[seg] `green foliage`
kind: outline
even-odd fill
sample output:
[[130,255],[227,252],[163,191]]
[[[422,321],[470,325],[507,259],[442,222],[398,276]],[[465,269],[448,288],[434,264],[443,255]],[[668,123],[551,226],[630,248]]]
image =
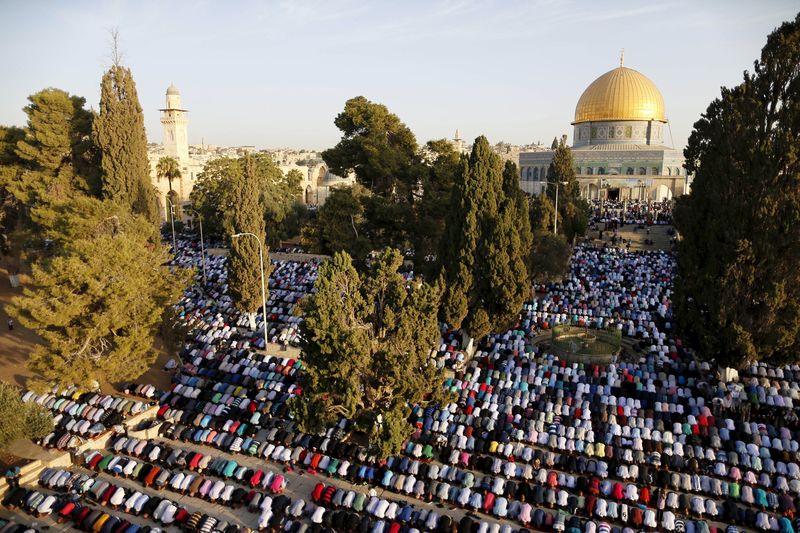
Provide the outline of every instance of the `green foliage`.
[[37,404],[29,404],[22,401],[19,389],[5,382],[0,382],[0,450],[5,450],[12,441],[21,438],[37,439],[46,436],[52,429],[54,424],[52,416],[46,408]]
[[177,160],[171,157],[161,157],[157,163],[156,170],[157,176],[159,180],[164,179],[168,180],[168,190],[173,192],[173,181],[181,178],[181,172],[179,164]]
[[410,129],[385,107],[360,96],[346,101],[344,111],[337,116],[334,122],[343,134],[339,144],[321,154],[331,172],[344,177],[354,173],[357,181],[370,193],[361,197],[365,219],[362,235],[370,241],[369,249],[374,250],[387,246],[406,247],[413,218],[415,196],[419,191],[420,182],[416,139]]
[[[96,193],[96,173],[90,170],[94,150],[90,140],[92,113],[82,108],[86,100],[51,87],[29,96],[30,104],[24,108],[29,121],[25,130],[12,129],[7,132],[3,158],[9,165],[2,170],[3,185],[17,200],[30,208],[46,208],[52,201],[62,201],[81,193],[86,194]],[[42,226],[33,226],[39,230]]]
[[301,230],[311,223],[313,215],[310,209],[304,204],[300,202],[295,202],[291,207],[283,220],[277,228],[277,240],[284,240],[292,239],[301,235]]
[[528,204],[519,189],[516,166],[512,165],[504,169],[502,161],[492,149],[485,137],[476,138],[468,163],[462,163],[462,171],[457,176],[446,226],[446,234],[441,246],[442,268],[442,281],[445,289],[442,316],[450,325],[466,329],[472,337],[480,338],[491,331],[506,327],[517,317],[528,291],[530,282],[527,265],[532,241],[528,219]]
[[568,242],[574,242],[576,238],[585,235],[588,228],[589,212],[590,208],[587,202],[580,198],[580,186],[577,180],[574,163],[571,150],[562,138],[556,149],[547,174],[548,178],[547,196],[555,203],[556,183],[559,183],[558,190],[558,202],[559,232],[564,234]]
[[227,158],[219,158],[208,162],[198,176],[190,196],[192,208],[202,215],[204,232],[207,237],[222,238],[226,235],[226,231],[223,227],[225,216],[233,206],[233,182],[241,178],[241,164],[239,159]]
[[678,199],[674,222],[682,237],[678,245],[678,271],[675,300],[677,324],[680,331],[701,356],[715,359],[721,364],[743,367],[757,360],[774,363],[797,362],[800,345],[800,244],[797,237],[800,224],[800,111],[796,98],[800,91],[800,20],[799,16],[777,29],[769,36],[752,73],[746,72],[742,83],[734,88],[724,88],[695,125],[685,152],[687,170],[695,175],[690,195]]
[[259,242],[263,245],[264,278],[268,277],[271,271],[265,232],[264,209],[258,187],[259,183],[255,160],[249,156],[244,159],[241,178],[232,181],[232,206],[225,219],[224,225],[227,233],[231,235],[238,233],[253,233],[258,241],[249,235],[232,239],[229,260],[229,290],[235,306],[241,311],[247,313],[255,313],[262,305],[260,257]]
[[553,229],[554,213],[555,211],[554,204],[547,195],[543,194],[530,198],[530,223],[532,230],[536,233],[548,232],[552,233]]
[[331,172],[344,177],[354,172],[358,182],[374,193],[385,198],[408,198],[413,191],[412,162],[417,150],[416,140],[411,130],[383,105],[372,102],[360,95],[347,101],[343,112],[336,117],[334,123],[343,133],[341,140],[335,147],[323,152],[322,156]]
[[45,342],[35,349],[28,362],[29,367],[51,380],[62,384],[87,382],[91,379],[117,381],[134,379],[146,371],[156,358],[151,347],[165,307],[179,297],[187,279],[182,271],[173,272],[164,265],[168,258],[165,248],[154,244],[154,226],[140,217],[131,215],[118,204],[86,197],[56,204],[54,208],[53,230],[46,235],[54,240],[55,253],[32,265],[32,286],[24,288],[22,296],[15,297],[6,310],[24,326],[34,330]]
[[450,205],[452,192],[456,178],[461,169],[461,156],[449,141],[443,139],[427,142],[422,159],[418,165],[421,178],[421,196],[415,204],[415,213],[412,237],[415,254],[415,270],[429,279],[434,279],[438,266],[438,262],[425,262],[425,256],[437,256],[445,233],[445,207]]
[[397,250],[385,249],[373,257],[365,274],[360,277],[347,253],[336,253],[332,260],[321,265],[315,292],[304,300],[303,345],[306,371],[303,376],[304,394],[295,400],[292,407],[298,421],[305,431],[317,432],[333,425],[342,417],[354,420],[357,429],[368,431],[372,449],[382,457],[398,452],[402,443],[414,430],[407,420],[412,404],[443,401],[442,377],[429,357],[430,348],[440,339],[437,323],[438,293],[432,286],[419,282],[406,283],[398,271],[404,260]]
[[[281,239],[290,237],[299,233],[299,228],[294,226],[296,218],[303,211],[296,207],[301,191],[300,184],[303,178],[298,171],[284,176],[268,154],[255,154],[247,157],[252,159],[258,200],[263,209],[263,217],[269,245],[277,245]],[[193,208],[202,215],[205,235],[225,239],[228,235],[224,222],[235,205],[236,183],[242,179],[246,157],[236,159],[222,158],[213,160],[206,164],[203,170],[198,176],[190,197]]]
[[565,279],[569,271],[569,261],[573,250],[563,235],[554,235],[550,232],[535,232],[533,251],[531,262],[531,275],[533,280],[540,283],[555,282]]
[[95,141],[101,152],[102,182],[103,196],[126,206],[135,213],[143,215],[154,224],[158,222],[158,213],[155,192],[150,180],[150,167],[147,155],[147,143],[144,125],[144,117],[130,69],[115,64],[104,73],[101,84],[100,112],[94,122],[93,131]]
[[365,261],[367,254],[373,249],[371,240],[366,236],[365,199],[369,194],[367,190],[358,183],[351,187],[340,187],[332,189],[324,205],[318,209],[316,219],[303,229],[302,238],[303,244],[315,253],[332,255],[337,252],[343,251],[359,263]]
[[[9,185],[20,176],[22,171],[19,165],[19,159],[16,153],[16,144],[25,138],[25,130],[14,126],[8,127],[0,126],[0,233],[7,235],[17,226],[21,213],[21,204],[10,189]],[[4,241],[2,245],[3,254],[8,253],[10,249],[8,243]]]
[[46,89],[29,96],[29,105],[24,108],[29,120],[25,129],[13,128],[3,129],[0,157],[4,163],[0,167],[0,198],[2,202],[3,227],[10,240],[4,244],[4,251],[20,256],[29,250],[41,249],[46,233],[53,229],[50,222],[54,217],[54,205],[85,194],[99,195],[97,151],[91,141],[92,113],[82,108],[86,100],[57,89]]

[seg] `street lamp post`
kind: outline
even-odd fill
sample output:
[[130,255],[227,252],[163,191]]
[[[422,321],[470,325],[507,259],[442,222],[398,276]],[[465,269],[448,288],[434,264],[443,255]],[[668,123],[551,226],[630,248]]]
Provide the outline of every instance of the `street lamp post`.
[[559,185],[566,185],[569,183],[565,181],[563,182],[556,181],[554,182],[556,186],[555,199],[554,222],[554,235],[557,235],[557,230],[558,208]]
[[203,282],[204,288],[207,284],[206,269],[206,259],[204,246],[204,242],[202,221],[202,217],[199,211],[193,209],[193,213],[198,217],[200,229],[201,258],[202,272],[203,278]]
[[260,238],[255,234],[248,232],[243,232],[241,233],[237,233],[232,235],[233,238],[239,238],[243,236],[250,236],[256,239],[259,246],[259,253],[261,276],[262,307],[263,315],[264,334],[263,334],[265,345],[264,349],[266,350],[268,342],[267,313],[265,290],[265,283],[263,253],[263,247]]
[[177,256],[178,251],[176,241],[176,237],[174,224],[175,206],[168,196],[165,200],[169,203],[170,211],[170,215],[172,231],[173,239],[173,244],[174,252]]

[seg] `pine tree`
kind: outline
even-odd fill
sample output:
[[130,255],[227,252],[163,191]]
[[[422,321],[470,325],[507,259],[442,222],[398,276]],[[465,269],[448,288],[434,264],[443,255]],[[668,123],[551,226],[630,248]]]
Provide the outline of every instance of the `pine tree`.
[[444,287],[443,318],[454,327],[463,327],[472,337],[481,337],[491,331],[507,327],[518,314],[529,289],[528,263],[532,239],[528,219],[527,203],[519,190],[516,166],[512,164],[504,171],[502,160],[492,149],[485,137],[479,137],[475,142],[468,162],[456,183],[442,251],[442,282]]
[[23,109],[29,117],[25,130],[11,128],[5,133],[2,148],[3,163],[0,167],[0,189],[2,193],[2,208],[3,224],[8,240],[4,245],[5,252],[13,254],[20,261],[29,250],[40,250],[46,233],[51,230],[54,205],[83,194],[98,195],[95,148],[91,141],[92,113],[84,108],[85,100],[61,90],[48,88],[29,96],[29,105]]
[[115,64],[102,76],[100,110],[93,127],[95,141],[101,151],[102,181],[102,190],[105,197],[126,206],[135,213],[141,214],[154,223],[158,222],[158,215],[155,193],[150,180],[150,168],[147,156],[147,144],[143,114],[132,75],[128,68]]
[[92,147],[88,139],[91,131],[92,113],[84,109],[85,99],[58,89],[49,88],[29,96],[30,104],[24,108],[28,119],[24,137],[17,142],[15,150],[17,169],[11,172],[14,176],[9,183],[10,188],[17,198],[31,208],[46,205],[53,201],[64,200],[78,193],[93,193],[92,172],[87,166]]
[[118,382],[137,378],[151,366],[157,356],[151,348],[165,308],[179,297],[188,278],[180,271],[173,271],[166,267],[167,255],[163,247],[153,245],[153,226],[140,217],[133,216],[117,204],[82,196],[54,205],[53,230],[46,235],[53,240],[53,253],[32,266],[32,282],[7,308],[7,312],[42,337],[44,344],[36,348],[28,362],[29,367],[49,379],[62,384],[73,383],[84,384],[92,380]]
[[370,446],[381,458],[396,453],[414,430],[407,420],[414,404],[430,404],[443,401],[442,375],[437,371],[428,354],[439,338],[437,320],[438,294],[432,286],[418,282],[407,284],[399,272],[403,260],[398,250],[386,249],[375,255],[364,275],[359,275],[347,253],[336,253],[332,260],[321,265],[314,293],[304,301],[303,344],[305,373],[302,378],[305,393],[295,400],[292,408],[302,428],[314,432],[326,429],[344,417],[354,422],[356,429],[369,432]]
[[690,195],[678,199],[674,222],[682,237],[678,246],[678,275],[676,279],[675,313],[679,330],[700,355],[726,365],[742,367],[758,361],[780,364],[797,362],[800,351],[800,254],[800,109],[797,104],[800,84],[800,20],[800,14],[794,20],[783,24],[769,36],[752,73],[745,72],[743,83],[733,88],[724,88],[695,125],[685,152],[687,170],[695,175]]
[[225,227],[230,235],[241,233],[253,233],[258,239],[258,243],[253,237],[247,236],[232,239],[229,260],[229,286],[234,305],[241,311],[251,316],[251,327],[255,328],[255,315],[262,305],[260,260],[259,255],[259,241],[264,247],[264,275],[266,280],[271,271],[265,232],[264,207],[260,199],[255,163],[252,157],[247,156],[244,162],[241,177],[232,183],[233,202],[225,222]]
[[450,208],[447,212],[445,236],[441,244],[440,254],[441,282],[444,288],[442,303],[442,317],[445,322],[457,328],[461,327],[469,312],[471,294],[474,283],[474,273],[472,267],[475,262],[479,235],[477,197],[478,184],[474,182],[469,162],[463,159],[461,171],[456,177]]

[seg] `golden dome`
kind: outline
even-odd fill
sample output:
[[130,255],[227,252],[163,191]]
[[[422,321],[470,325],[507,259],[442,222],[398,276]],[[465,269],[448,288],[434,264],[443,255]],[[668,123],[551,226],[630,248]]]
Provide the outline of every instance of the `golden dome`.
[[604,74],[591,83],[581,96],[576,107],[574,120],[573,124],[591,121],[622,120],[653,120],[666,122],[663,97],[653,82],[645,76],[635,70],[621,66]]

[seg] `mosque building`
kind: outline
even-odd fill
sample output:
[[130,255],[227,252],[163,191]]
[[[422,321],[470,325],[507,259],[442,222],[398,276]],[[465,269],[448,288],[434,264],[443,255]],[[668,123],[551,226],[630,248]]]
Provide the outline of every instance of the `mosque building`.
[[[583,198],[616,200],[633,199],[660,201],[688,192],[688,181],[683,167],[684,159],[682,152],[666,144],[665,136],[670,136],[662,94],[652,81],[637,71],[623,66],[622,56],[620,66],[604,74],[591,83],[582,94],[575,108],[572,151],[577,177]],[[520,153],[521,188],[529,194],[538,195],[547,188],[548,168],[553,156],[553,150]]]

